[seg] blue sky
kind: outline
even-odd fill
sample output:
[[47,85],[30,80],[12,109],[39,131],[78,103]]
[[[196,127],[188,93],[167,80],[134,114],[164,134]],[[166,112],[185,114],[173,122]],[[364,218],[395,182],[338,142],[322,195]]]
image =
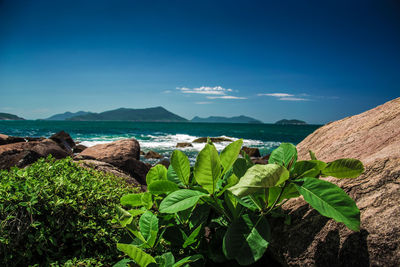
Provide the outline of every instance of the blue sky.
[[162,106],[184,117],[219,115],[224,116],[248,115],[266,122],[272,122],[284,118],[302,119],[310,123],[324,123],[359,113],[400,96],[400,3],[396,1],[256,1],[101,1],[34,1],[4,0],[0,3],[0,111],[16,114],[28,119],[44,118],[56,113],[81,110],[99,112],[121,107],[138,108]]

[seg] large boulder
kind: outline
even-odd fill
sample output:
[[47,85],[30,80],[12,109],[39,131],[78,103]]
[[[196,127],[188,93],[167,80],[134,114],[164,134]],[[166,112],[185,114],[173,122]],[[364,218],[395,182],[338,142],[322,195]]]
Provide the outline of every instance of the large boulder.
[[15,137],[2,134],[0,134],[0,145],[4,145],[9,144],[20,142],[25,142],[25,139],[21,137]]
[[5,145],[0,146],[0,169],[8,169],[14,166],[20,167],[24,167],[34,162],[39,158],[44,157],[51,155],[56,158],[59,159],[67,157],[69,154],[56,143],[49,139],[45,139],[41,141],[21,142],[13,143]]
[[69,134],[64,131],[61,131],[57,133],[48,138],[54,141],[61,147],[71,154],[73,153],[73,150],[76,145],[74,141]]
[[129,184],[131,184],[141,187],[140,183],[133,178],[128,174],[116,167],[108,163],[100,161],[94,160],[80,160],[76,162],[81,166],[85,168],[92,169],[103,172],[104,173],[112,174],[118,177],[124,178]]
[[105,144],[101,144],[90,147],[81,152],[76,158],[77,160],[88,159],[92,159],[108,163],[128,173],[140,183],[145,185],[145,178],[149,168],[148,166],[139,160],[140,156],[140,145],[136,139],[132,138],[133,139],[125,139]]
[[273,234],[270,251],[283,265],[298,266],[400,266],[400,207],[399,203],[400,195],[400,98],[398,98],[361,114],[330,123],[320,128],[310,135],[298,145],[299,159],[309,159],[308,154],[309,149],[315,152],[317,158],[326,161],[332,161],[338,158],[350,157],[359,159],[364,163],[366,170],[361,176],[355,179],[337,179],[330,177],[325,179],[338,185],[354,199],[361,212],[361,229],[358,233],[348,229],[342,224],[324,217],[314,210],[301,198],[289,200],[282,207],[291,217],[291,225],[287,226],[283,222],[278,220],[274,222]]

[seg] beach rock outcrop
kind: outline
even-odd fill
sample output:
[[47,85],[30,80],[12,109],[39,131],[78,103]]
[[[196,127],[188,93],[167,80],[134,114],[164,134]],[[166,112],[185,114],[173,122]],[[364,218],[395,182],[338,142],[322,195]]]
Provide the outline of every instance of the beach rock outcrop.
[[261,157],[261,156],[260,152],[258,148],[254,148],[243,146],[242,149],[245,153],[251,157]]
[[137,140],[133,138],[129,139],[125,139],[105,144],[101,144],[90,147],[86,149],[76,156],[76,160],[92,159],[108,163],[122,170],[130,175],[137,180],[140,184],[145,184],[145,178],[149,168],[146,164],[140,161],[140,146]]
[[179,147],[177,148],[182,147],[180,148],[188,147],[192,147],[194,146],[190,143],[186,142],[180,142],[182,143],[177,143],[176,147]]
[[[225,137],[210,137],[210,138],[213,143],[226,142],[231,142],[234,141],[230,139]],[[206,143],[208,138],[209,137],[201,137],[199,138],[198,138],[192,141],[192,143]]]
[[164,157],[157,152],[151,150],[149,151],[143,156],[147,159],[160,159]]
[[348,229],[343,225],[320,215],[314,210],[301,198],[289,200],[282,207],[291,217],[291,225],[286,225],[281,221],[274,222],[270,251],[284,266],[400,266],[400,207],[399,203],[400,195],[400,98],[398,98],[361,114],[330,123],[320,128],[310,135],[298,145],[299,159],[309,159],[308,150],[315,152],[317,158],[328,162],[340,158],[350,157],[360,159],[364,164],[366,170],[361,176],[355,179],[345,179],[323,178],[338,185],[354,199],[361,212],[361,229],[358,233]]
[[0,134],[0,145],[4,145],[9,144],[20,142],[25,142],[25,139],[21,137],[15,137],[2,134]]
[[73,153],[73,150],[76,145],[74,141],[69,134],[64,131],[61,131],[57,133],[48,138],[54,141],[61,147],[71,154]]
[[76,162],[81,166],[85,168],[92,169],[106,173],[112,174],[118,177],[124,178],[128,183],[138,186],[141,186],[140,183],[133,178],[127,173],[124,172],[120,169],[108,163],[100,161],[94,160],[80,160]]
[[80,153],[86,149],[88,147],[86,146],[81,144],[77,144],[73,149],[73,153]]
[[54,158],[59,159],[67,157],[69,154],[56,143],[49,139],[45,139],[41,141],[19,142],[0,146],[0,169],[8,169],[14,166],[20,167],[24,167],[34,162],[38,159],[42,157],[46,157],[51,154]]

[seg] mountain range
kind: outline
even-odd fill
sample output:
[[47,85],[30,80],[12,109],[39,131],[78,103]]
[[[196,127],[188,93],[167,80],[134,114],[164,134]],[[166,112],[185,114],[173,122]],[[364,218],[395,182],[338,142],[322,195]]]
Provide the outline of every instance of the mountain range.
[[24,119],[15,115],[7,113],[0,113],[0,120],[24,120]]
[[70,112],[66,112],[61,114],[57,114],[50,117],[44,120],[66,120],[76,116],[80,116],[89,114],[91,112],[79,111],[74,113]]
[[121,108],[113,110],[103,112],[99,113],[88,113],[81,115],[71,117],[66,119],[72,121],[140,121],[163,122],[186,122],[186,119],[175,114],[169,111],[162,107],[152,107],[154,108],[135,109]]

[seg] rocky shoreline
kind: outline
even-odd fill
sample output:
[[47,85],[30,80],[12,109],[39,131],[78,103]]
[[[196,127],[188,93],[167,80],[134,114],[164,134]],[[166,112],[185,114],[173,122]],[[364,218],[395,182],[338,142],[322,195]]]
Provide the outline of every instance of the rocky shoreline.
[[[139,142],[133,138],[120,140],[104,144],[99,144],[91,147],[87,147],[74,141],[69,134],[64,131],[61,131],[47,138],[43,137],[17,137],[0,134],[0,169],[9,169],[15,166],[21,168],[25,167],[35,162],[40,158],[51,155],[58,160],[67,157],[71,157],[82,166],[87,168],[91,168],[116,175],[124,178],[128,181],[144,188],[146,185],[146,175],[152,165],[141,160],[141,156],[146,159],[156,159],[160,160],[155,164],[162,164],[168,168],[169,164],[169,159],[164,157],[155,151],[141,151]],[[256,148],[243,147],[243,149],[252,159],[257,164],[266,164],[268,160],[268,156],[261,158],[260,151]],[[223,137],[214,137],[210,139],[214,142],[233,141]],[[203,137],[192,141],[195,143],[203,143],[207,142],[207,138]],[[177,143],[176,147],[190,147],[192,143]]]
[[[341,224],[322,216],[314,210],[301,198],[291,199],[281,206],[290,220],[289,224],[283,222],[283,218],[276,218],[272,223],[272,238],[269,253],[284,266],[399,266],[400,260],[400,97],[373,109],[360,114],[330,123],[320,128],[303,140],[297,147],[299,154],[299,160],[308,159],[309,148],[316,153],[317,158],[328,162],[340,158],[357,158],[363,162],[366,170],[360,177],[353,179],[334,179],[330,177],[322,178],[338,185],[356,201],[361,213],[361,229],[358,233],[351,231]],[[13,166],[24,167],[49,154],[58,159],[70,156],[82,166],[114,174],[136,184],[145,190],[145,177],[152,165],[141,161],[141,157],[156,157],[162,165],[169,166],[169,161],[154,151],[145,153],[141,151],[139,142],[135,139],[126,139],[87,148],[80,146],[66,132],[60,132],[47,138],[12,137],[0,134],[0,169],[8,169]],[[244,151],[258,164],[266,164],[269,156],[261,157],[258,149],[242,147]],[[191,146],[190,142],[176,145],[180,147]]]

